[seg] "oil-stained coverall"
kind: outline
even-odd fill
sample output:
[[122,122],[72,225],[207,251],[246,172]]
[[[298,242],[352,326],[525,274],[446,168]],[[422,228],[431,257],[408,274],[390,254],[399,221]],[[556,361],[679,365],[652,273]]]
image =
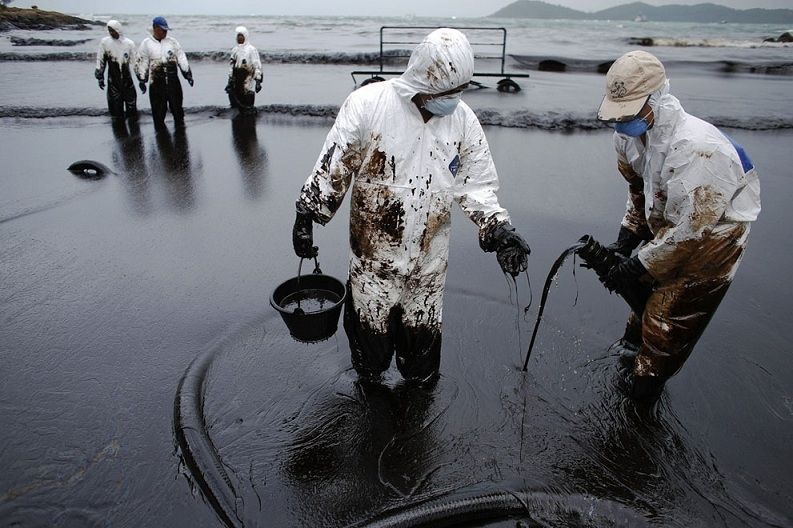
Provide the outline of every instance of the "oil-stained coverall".
[[[440,361],[442,306],[449,250],[452,202],[457,202],[466,215],[480,227],[480,244],[485,251],[499,251],[506,234],[519,238],[510,225],[508,212],[499,203],[496,193],[500,184],[487,141],[475,113],[462,101],[450,115],[430,117],[426,123],[413,99],[418,94],[440,94],[467,84],[475,71],[473,53],[465,36],[457,30],[443,28],[430,33],[412,54],[406,70],[399,78],[366,85],[353,92],[343,104],[311,174],[303,186],[297,204],[299,221],[301,210],[322,226],[333,218],[351,184],[349,298],[345,307],[344,326],[350,342],[353,366],[363,379],[377,379],[389,366],[395,353],[397,368],[405,379],[420,382],[437,380]],[[529,248],[520,238],[525,248],[521,250],[524,271]]]
[[[243,113],[249,114],[255,112],[254,102],[256,93],[260,91],[263,78],[262,68],[258,50],[250,43],[248,30],[244,26],[240,26],[235,29],[238,43],[232,50],[230,59],[231,65],[228,83],[226,87],[231,107],[237,108]],[[239,43],[239,36],[242,36],[242,43]]]
[[184,122],[183,94],[178,75],[179,70],[192,87],[193,78],[187,57],[176,39],[166,36],[158,41],[154,36],[149,36],[141,43],[136,71],[137,76],[143,88],[150,80],[149,95],[153,120],[156,128],[164,126],[166,113],[169,108],[176,124],[181,126]]
[[133,79],[133,73],[131,69],[135,67],[137,60],[137,52],[134,42],[123,35],[122,23],[111,19],[107,24],[108,30],[113,30],[119,37],[115,38],[111,35],[105,37],[101,40],[97,54],[95,77],[98,81],[100,88],[104,89],[105,85],[104,78],[107,65],[107,99],[109,112],[112,118],[132,118],[137,116],[137,94]]
[[630,137],[614,133],[619,171],[629,184],[629,198],[621,225],[640,240],[648,241],[638,249],[637,257],[653,281],[653,290],[640,317],[631,312],[622,343],[639,347],[629,375],[634,383],[653,376],[661,390],[665,380],[677,373],[687,359],[728,289],[745,251],[751,223],[760,212],[760,188],[757,172],[743,149],[714,126],[685,112],[677,98],[669,94],[668,81],[649,99],[655,120],[646,134],[646,147],[639,137]]

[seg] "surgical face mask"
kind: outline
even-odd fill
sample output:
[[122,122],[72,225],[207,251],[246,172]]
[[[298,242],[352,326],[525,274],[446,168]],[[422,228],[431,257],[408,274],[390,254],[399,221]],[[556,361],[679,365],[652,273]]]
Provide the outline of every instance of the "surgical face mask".
[[452,114],[457,107],[461,99],[461,93],[454,93],[456,94],[451,94],[434,98],[424,103],[424,108],[435,116],[446,116]]
[[638,118],[625,122],[618,122],[613,125],[616,132],[622,135],[633,137],[637,137],[646,133],[650,125],[644,118]]

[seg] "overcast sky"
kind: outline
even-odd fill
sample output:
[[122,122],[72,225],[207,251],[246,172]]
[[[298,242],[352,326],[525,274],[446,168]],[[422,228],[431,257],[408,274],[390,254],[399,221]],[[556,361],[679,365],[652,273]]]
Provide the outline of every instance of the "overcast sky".
[[[510,4],[513,0],[343,0],[335,2],[324,0],[97,0],[12,0],[10,6],[24,8],[36,5],[41,9],[73,14],[176,14],[283,15],[382,16],[401,16],[405,15],[475,17],[486,16]],[[656,0],[643,0],[647,4],[656,5],[680,4],[689,5],[710,2],[738,9],[757,8],[793,8],[793,0]],[[635,0],[550,0],[546,3],[560,5],[583,11],[591,12],[618,5],[630,3]]]

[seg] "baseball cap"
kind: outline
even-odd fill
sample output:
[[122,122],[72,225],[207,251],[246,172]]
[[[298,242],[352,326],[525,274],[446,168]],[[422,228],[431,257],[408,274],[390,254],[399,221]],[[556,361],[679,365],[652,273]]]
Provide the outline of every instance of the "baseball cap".
[[169,30],[171,28],[169,28],[166,20],[164,17],[158,16],[153,19],[153,26],[157,26],[165,30]]
[[666,80],[665,68],[653,54],[638,50],[626,53],[614,62],[607,72],[606,79],[606,94],[598,110],[597,119],[605,121],[625,121],[630,120],[640,112],[650,95],[660,88]]

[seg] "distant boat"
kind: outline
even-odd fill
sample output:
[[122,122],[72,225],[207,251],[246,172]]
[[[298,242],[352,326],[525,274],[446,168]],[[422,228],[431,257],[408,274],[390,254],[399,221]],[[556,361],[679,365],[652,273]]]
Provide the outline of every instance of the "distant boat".
[[634,20],[634,22],[643,22],[647,21],[647,18],[643,15],[637,15]]

